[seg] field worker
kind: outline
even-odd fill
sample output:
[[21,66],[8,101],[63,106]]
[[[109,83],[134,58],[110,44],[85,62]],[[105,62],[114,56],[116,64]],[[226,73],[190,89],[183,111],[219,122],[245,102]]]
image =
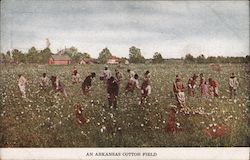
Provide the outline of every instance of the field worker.
[[103,73],[104,79],[105,80],[107,80],[111,78],[112,74],[110,70],[109,71],[108,66],[105,66]]
[[176,79],[174,83],[173,84],[173,91],[175,95],[177,101],[180,106],[180,107],[184,107],[186,106],[185,101],[185,95],[184,91],[185,89],[183,83],[182,84],[181,79],[179,75],[176,75]]
[[133,93],[135,89],[135,88],[140,89],[139,84],[138,78],[139,78],[138,74],[135,74],[134,77],[131,77],[128,82],[126,87],[125,94],[128,94],[129,92]]
[[43,73],[42,77],[40,79],[40,83],[39,81],[41,89],[46,89],[49,85],[49,78],[48,78],[46,73]]
[[149,71],[147,70],[144,74],[144,81],[148,81],[147,80],[149,81],[151,77],[151,75]]
[[209,86],[207,82],[205,80],[204,83],[202,83],[200,87],[201,87],[201,96],[207,98],[209,97]]
[[123,77],[122,73],[117,69],[115,69],[115,80],[116,80],[119,85]]
[[57,76],[51,76],[52,88],[53,86],[54,91],[58,94],[59,93],[63,94],[66,99],[68,96],[63,83],[61,82]]
[[213,97],[218,97],[219,96],[218,91],[218,85],[216,81],[211,78],[209,78],[209,89],[210,95],[213,99]]
[[18,86],[22,96],[22,98],[26,98],[26,93],[27,79],[22,75],[24,74],[19,74],[18,77],[19,77],[18,82]]
[[194,79],[193,78],[192,76],[190,79],[189,77],[188,84],[188,95],[190,96],[194,96],[196,87],[196,83]]
[[76,70],[76,66],[75,65],[72,73],[72,83],[75,84],[80,82],[80,76],[77,69]]
[[86,77],[82,84],[82,90],[84,95],[89,95],[92,84],[92,82],[95,78],[96,76],[95,72],[93,72],[88,76]]
[[149,84],[149,80],[147,79],[148,80],[144,80],[141,86],[141,104],[147,103],[149,98],[149,96],[151,93],[151,86]]
[[202,96],[202,86],[205,82],[206,80],[202,72],[200,75],[200,80],[199,85],[201,93]]
[[230,78],[229,79],[229,84],[230,98],[231,100],[231,98],[236,96],[236,91],[239,85],[238,79],[237,78],[234,73],[232,73]]
[[83,112],[83,110],[79,104],[77,104],[76,107],[76,118],[77,122],[80,126],[84,125],[87,121],[87,120]]
[[110,79],[109,79],[107,84],[108,84],[107,88],[108,98],[109,106],[114,108],[115,110],[117,107],[117,101],[119,89],[119,86],[117,82],[113,76],[112,75]]
[[136,72],[129,69],[127,71],[129,74],[129,78],[130,78],[134,77],[136,73],[134,73]]

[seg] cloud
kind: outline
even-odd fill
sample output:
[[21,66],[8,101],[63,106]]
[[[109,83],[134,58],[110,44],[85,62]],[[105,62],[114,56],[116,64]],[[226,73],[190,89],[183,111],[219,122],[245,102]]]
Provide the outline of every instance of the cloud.
[[46,38],[50,38],[52,51],[66,47],[75,46],[82,51],[89,51],[95,58],[104,47],[109,47],[109,49],[119,56],[128,56],[129,47],[134,46],[141,48],[147,58],[152,57],[153,53],[157,51],[162,52],[163,57],[183,57],[186,51],[195,52],[203,51],[205,55],[215,55],[219,54],[226,55],[247,55],[249,52],[248,40],[249,42],[248,3],[244,1],[238,2],[187,1],[182,1],[178,2],[170,1],[88,1],[76,1],[56,0],[48,1],[22,0],[20,1],[14,0],[3,2],[1,18],[1,37],[3,40],[1,43],[1,51],[5,51],[11,48],[30,48],[33,44],[38,48],[44,48]]

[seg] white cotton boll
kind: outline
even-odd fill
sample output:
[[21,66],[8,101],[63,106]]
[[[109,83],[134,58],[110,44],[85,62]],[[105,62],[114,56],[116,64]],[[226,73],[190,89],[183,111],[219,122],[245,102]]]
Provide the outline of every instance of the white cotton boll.
[[113,114],[111,112],[110,117],[113,118]]

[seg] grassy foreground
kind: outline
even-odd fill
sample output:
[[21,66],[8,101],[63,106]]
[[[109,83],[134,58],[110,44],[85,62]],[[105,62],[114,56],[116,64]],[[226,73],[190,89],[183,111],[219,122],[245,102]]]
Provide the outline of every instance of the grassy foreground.
[[[118,110],[115,111],[107,107],[107,103],[106,90],[104,84],[97,78],[93,85],[91,98],[87,98],[82,95],[80,84],[73,85],[71,82],[71,74],[73,66],[24,65],[12,66],[1,66],[0,92],[0,99],[1,103],[0,110],[0,145],[3,147],[143,147],[200,146],[249,146],[250,133],[249,122],[249,109],[250,103],[249,99],[250,91],[249,83],[250,75],[250,66],[245,64],[233,64],[235,65],[223,64],[221,73],[213,71],[209,65],[193,65],[189,64],[179,65],[170,64],[152,65],[127,65],[120,70],[127,77],[126,71],[128,67],[142,75],[146,70],[150,70],[152,77],[151,83],[152,91],[149,104],[144,108],[139,105],[140,97],[139,92],[132,95],[124,96],[124,88],[127,82],[126,77],[121,84],[118,103]],[[177,73],[181,74],[185,83],[192,74],[204,73],[207,78],[212,77],[218,81],[220,98],[210,99],[201,98],[197,92],[196,97],[187,97],[187,105],[192,109],[201,108],[210,115],[191,115],[177,114],[177,118],[178,126],[183,130],[175,134],[167,134],[164,129],[170,113],[170,104],[176,104],[175,100],[171,93],[172,91],[172,84]],[[38,80],[44,71],[50,76],[57,75],[65,85],[69,98],[65,99],[61,96],[56,97],[47,91],[40,91],[38,85]],[[211,138],[204,133],[204,129],[209,126],[215,124],[223,124],[230,129],[223,138]],[[240,85],[237,98],[229,101],[228,80],[231,72],[235,72],[240,81]],[[17,84],[17,74],[24,73],[29,82],[27,94],[28,100],[21,99]],[[89,72],[96,72],[98,76],[105,65],[79,65],[77,67],[82,79],[87,76]],[[88,122],[84,126],[80,126],[76,123],[75,110],[75,104],[80,103]],[[116,66],[111,66],[112,72]]]

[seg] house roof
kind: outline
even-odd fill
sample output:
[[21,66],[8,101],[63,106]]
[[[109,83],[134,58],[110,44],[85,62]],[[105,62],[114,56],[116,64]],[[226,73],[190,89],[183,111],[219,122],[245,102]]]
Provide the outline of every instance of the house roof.
[[70,60],[70,57],[67,55],[53,55],[51,56],[53,59],[54,60],[60,61],[65,60]]

